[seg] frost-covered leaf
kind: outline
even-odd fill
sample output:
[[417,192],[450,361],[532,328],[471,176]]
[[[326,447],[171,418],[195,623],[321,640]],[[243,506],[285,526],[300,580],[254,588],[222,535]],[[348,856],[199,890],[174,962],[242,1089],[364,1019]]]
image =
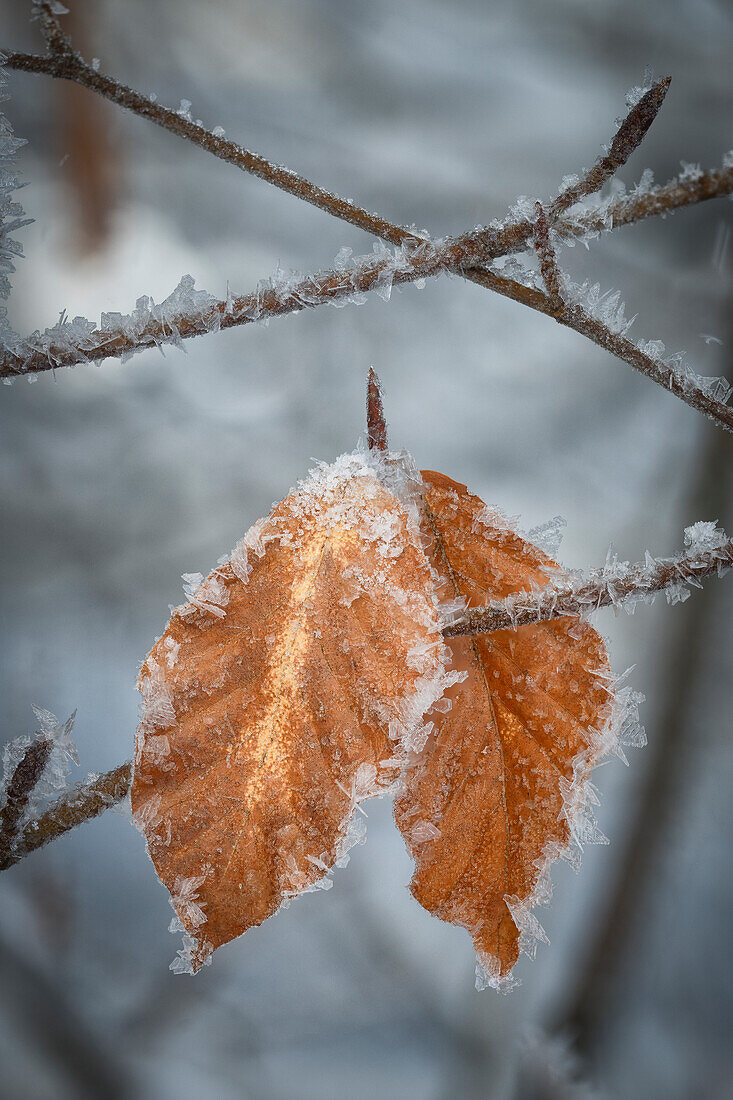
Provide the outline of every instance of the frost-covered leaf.
[[361,837],[364,821],[354,814],[359,803],[392,787],[400,773],[406,746],[420,743],[423,714],[443,693],[445,655],[429,566],[421,548],[418,520],[407,496],[401,501],[375,472],[379,461],[357,453],[316,471],[247,534],[228,560],[205,580],[187,573],[185,580],[190,602],[175,610],[165,632],[148,655],[138,678],[144,706],[137,738],[132,795],[133,813],[188,939],[174,970],[198,970],[215,948],[265,920],[294,895],[332,882],[324,877]]
[[[468,674],[466,680],[452,687],[430,716],[435,725],[423,753],[414,755],[406,771],[405,788],[396,801],[396,819],[415,861],[411,892],[430,913],[469,929],[478,955],[477,984],[508,988],[512,981],[508,976],[522,948],[530,954],[544,934],[530,908],[549,899],[549,865],[559,854],[572,858],[580,843],[600,840],[592,816],[593,790],[586,781],[596,760],[614,747],[612,735],[606,732],[613,711],[611,681],[603,640],[586,622],[570,617],[509,630],[452,639],[453,667]],[[439,580],[439,596],[453,614],[462,599],[474,607],[535,587],[544,587],[556,566],[540,549],[522,539],[507,520],[446,476],[425,471],[424,528],[430,540],[429,557]]]

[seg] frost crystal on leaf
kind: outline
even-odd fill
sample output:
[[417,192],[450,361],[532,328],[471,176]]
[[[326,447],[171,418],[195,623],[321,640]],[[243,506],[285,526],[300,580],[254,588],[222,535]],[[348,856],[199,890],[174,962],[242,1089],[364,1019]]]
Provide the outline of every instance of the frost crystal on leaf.
[[551,558],[555,558],[559,551],[567,522],[563,517],[558,515],[528,531],[526,535],[527,540],[545,553]]

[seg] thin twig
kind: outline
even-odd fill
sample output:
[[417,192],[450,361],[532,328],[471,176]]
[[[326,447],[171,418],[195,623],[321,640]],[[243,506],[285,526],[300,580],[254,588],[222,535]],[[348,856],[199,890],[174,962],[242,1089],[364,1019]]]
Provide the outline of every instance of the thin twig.
[[387,277],[395,285],[437,274],[442,268],[442,253],[424,242],[396,269],[387,261],[374,259],[373,254],[358,258],[353,268],[345,270],[328,270],[303,276],[299,281],[280,287],[260,288],[249,294],[212,301],[209,306],[160,319],[153,315],[144,327],[129,331],[122,328],[96,329],[86,333],[82,340],[71,345],[60,340],[43,344],[31,337],[20,351],[7,350],[0,357],[0,378],[6,379],[109,358],[125,357],[138,351],[228,328],[285,315],[320,305],[330,304],[383,287]]
[[41,817],[28,823],[23,830],[12,852],[6,854],[0,862],[0,871],[5,870],[27,855],[74,828],[78,825],[97,816],[126,796],[131,784],[132,764],[128,762],[75,788],[52,804]]
[[[533,223],[521,221],[496,229],[481,228],[431,248],[423,239],[403,260],[400,271],[392,271],[389,260],[375,260],[370,254],[357,258],[354,271],[327,270],[307,275],[284,295],[275,289],[215,302],[207,315],[182,315],[174,320],[181,340],[205,334],[218,327],[226,328],[284,315],[306,308],[330,303],[383,286],[385,274],[396,284],[408,283],[447,272],[458,274],[527,305],[535,292],[472,265],[524,250],[534,231]],[[693,181],[673,181],[641,194],[617,200],[603,213],[589,212],[572,221],[561,219],[552,227],[562,240],[579,239],[590,233],[605,231],[733,193],[733,166],[703,173]],[[20,353],[4,347],[0,352],[0,378],[5,379],[124,356],[156,346],[171,339],[165,324],[154,321],[133,335],[112,328],[91,330],[81,346],[70,347],[61,343],[35,348],[29,339]],[[552,315],[552,308],[542,309],[539,295],[533,307]],[[511,286],[519,288],[515,294],[506,290]]]
[[553,228],[562,237],[581,236],[586,232],[600,231],[634,223],[647,218],[672,213],[678,209],[714,198],[727,196],[733,192],[733,163],[718,169],[703,171],[689,179],[672,179],[668,183],[643,191],[635,192],[610,204],[604,213],[591,211],[569,220],[559,219]]
[[447,637],[485,633],[573,615],[584,615],[603,607],[630,604],[687,583],[700,587],[700,581],[714,575],[722,576],[733,564],[733,540],[721,541],[720,545],[703,552],[692,550],[687,554],[650,563],[638,563],[630,566],[596,570],[586,578],[575,578],[565,583],[555,584],[535,593],[520,593],[496,604],[470,610],[457,622],[445,627],[443,633]]
[[554,223],[558,216],[582,199],[599,191],[608,180],[625,164],[629,157],[640,144],[658,114],[671,83],[671,77],[665,77],[654,84],[631,109],[620,125],[607,152],[579,182],[567,188],[554,200],[549,209],[549,220]]
[[[733,564],[733,540],[725,540],[713,549],[702,552],[691,550],[685,555],[657,562],[650,566],[641,563],[609,574],[604,569],[596,570],[586,579],[579,577],[569,583],[554,585],[536,593],[522,593],[494,605],[469,611],[461,621],[446,626],[443,631],[445,637],[512,629],[529,624],[563,617],[585,615],[602,607],[627,604],[686,583],[699,587],[702,580],[716,574],[721,577]],[[0,861],[0,871],[7,869],[29,854],[84,822],[98,815],[127,796],[132,780],[132,764],[128,762],[76,788],[52,804],[42,816],[26,825],[12,854]]]
[[[213,155],[368,232],[397,245],[410,241],[419,243],[420,239],[408,230],[341,198],[292,171],[215,134],[175,111],[156,102],[87,64],[79,54],[43,55],[9,52],[3,63],[5,67],[73,81],[204,149]],[[733,167],[703,173],[696,179],[681,183],[675,180],[652,191],[620,200],[601,215],[591,212],[582,214],[577,221],[558,219],[555,228],[561,237],[567,238],[665,213],[680,207],[733,193],[733,171]],[[534,225],[528,220],[520,220],[497,228],[489,227],[457,239],[455,243],[464,255],[455,258],[454,264],[484,262],[525,248],[532,235]]]
[[50,53],[62,56],[82,58],[73,49],[69,36],[65,34],[49,0],[35,0],[32,9],[39,23],[42,35]]
[[0,811],[0,866],[4,866],[13,851],[20,824],[30,796],[40,780],[54,743],[50,737],[37,737],[27,748],[22,758],[16,766],[7,787],[5,803]]
[[561,293],[560,276],[554,249],[550,240],[548,220],[541,202],[537,202],[535,206],[536,221],[533,242],[540,264],[541,273],[550,298],[556,310],[561,310],[564,304]]

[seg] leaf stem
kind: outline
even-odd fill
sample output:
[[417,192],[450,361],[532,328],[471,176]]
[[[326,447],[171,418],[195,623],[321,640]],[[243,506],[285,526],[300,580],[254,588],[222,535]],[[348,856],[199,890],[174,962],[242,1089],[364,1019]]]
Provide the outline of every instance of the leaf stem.
[[370,368],[367,387],[367,427],[368,447],[373,450],[387,451],[388,447],[386,421],[384,413],[380,381],[374,369]]

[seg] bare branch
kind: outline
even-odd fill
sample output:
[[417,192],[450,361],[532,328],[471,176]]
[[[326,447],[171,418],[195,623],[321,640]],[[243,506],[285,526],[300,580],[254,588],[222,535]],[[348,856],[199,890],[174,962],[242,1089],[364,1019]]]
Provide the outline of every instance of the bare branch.
[[42,816],[25,826],[11,854],[7,853],[0,861],[0,870],[5,870],[33,851],[43,846],[84,822],[97,816],[126,796],[131,784],[132,765],[129,761],[111,771],[75,788],[66,795],[56,800]]
[[16,766],[7,788],[5,805],[0,810],[0,866],[4,865],[11,856],[22,818],[30,796],[41,778],[53,746],[52,740],[47,737],[38,737],[27,748],[22,758]]
[[671,77],[666,77],[655,83],[632,108],[621,124],[611,143],[608,153],[599,159],[591,170],[576,184],[566,189],[554,200],[549,209],[549,217],[552,222],[561,214],[584,197],[596,193],[625,163],[644,138],[660,109],[671,83]]
[[702,551],[694,548],[673,558],[633,564],[614,562],[585,576],[578,576],[535,593],[520,593],[494,605],[469,610],[461,620],[446,627],[443,632],[448,637],[507,629],[571,615],[585,615],[602,607],[627,605],[632,611],[635,603],[666,591],[680,600],[686,598],[681,587],[688,583],[698,588],[702,580],[714,575],[721,576],[733,565],[733,540],[722,535],[713,548]]
[[367,432],[369,449],[384,451],[388,449],[386,424],[383,407],[380,381],[374,369],[370,367],[367,389]]

